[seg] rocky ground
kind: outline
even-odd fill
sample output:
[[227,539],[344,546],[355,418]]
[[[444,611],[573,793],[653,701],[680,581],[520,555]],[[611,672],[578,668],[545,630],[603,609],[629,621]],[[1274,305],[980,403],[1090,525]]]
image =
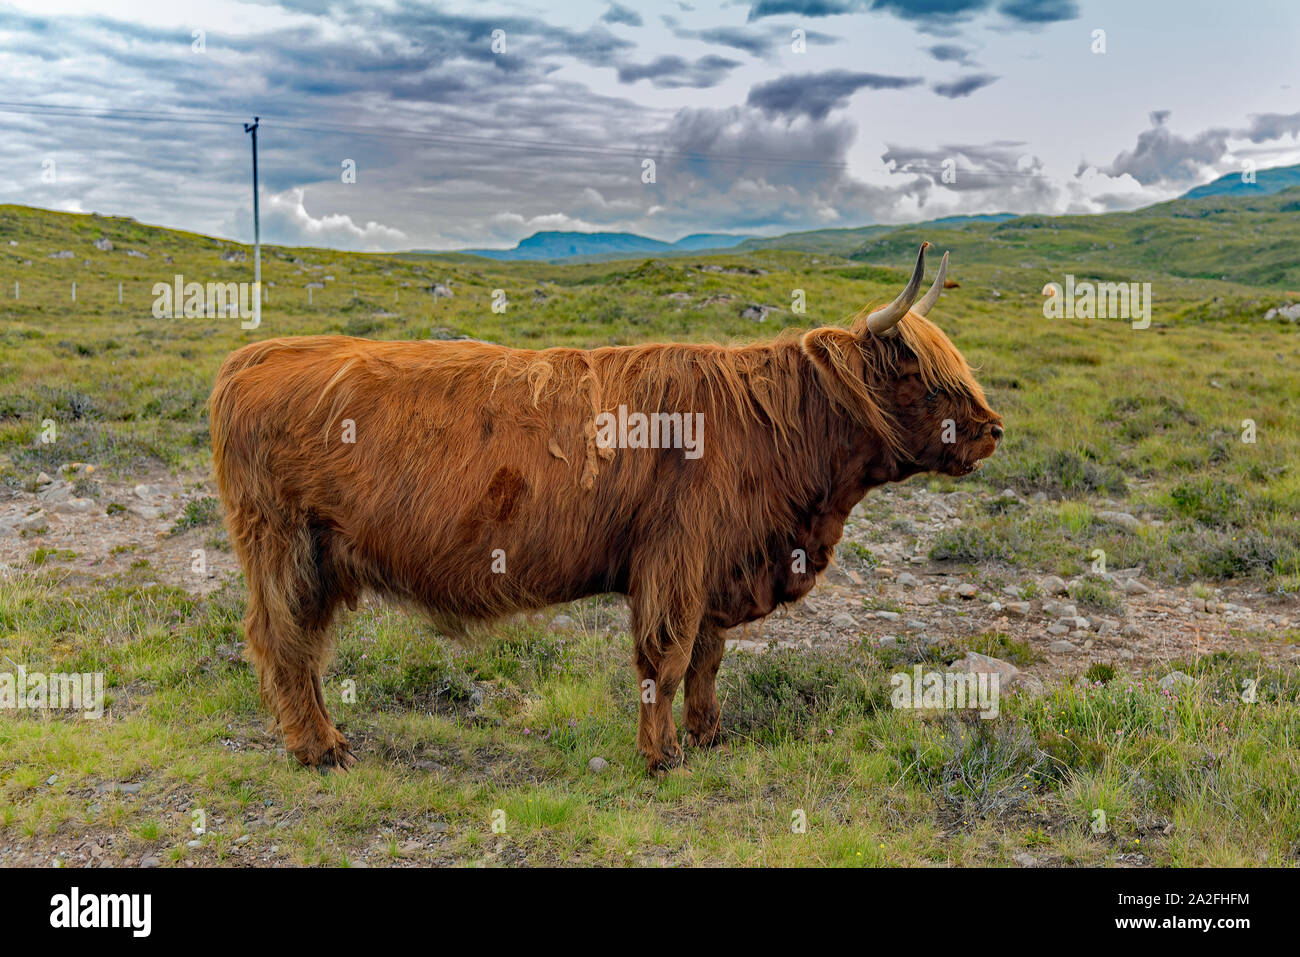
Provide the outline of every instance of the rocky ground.
[[[733,634],[731,646],[755,652],[774,646],[815,646],[863,640],[888,646],[913,637],[932,642],[995,631],[1028,644],[1041,659],[1024,669],[1029,679],[1079,675],[1095,661],[1142,672],[1220,649],[1248,650],[1300,664],[1300,646],[1275,639],[1300,625],[1295,601],[1248,586],[1215,587],[1210,598],[1145,578],[1140,568],[1114,570],[1104,575],[1122,597],[1122,609],[1098,614],[1070,598],[1071,583],[1054,576],[992,563],[976,567],[930,561],[926,556],[938,532],[967,520],[990,493],[983,490],[934,493],[915,483],[876,489],[853,511],[838,558],[806,600]],[[216,492],[209,476],[156,474],[132,485],[104,480],[94,466],[74,462],[52,477],[42,473],[24,490],[0,490],[0,576],[44,564],[92,581],[137,568],[149,579],[205,596],[239,569],[219,523],[211,517]],[[621,609],[599,621],[601,627],[626,629],[626,615]],[[577,627],[580,623],[563,611],[550,618],[553,628]],[[1126,512],[1102,512],[1118,524],[1138,520]],[[1015,499],[1015,507],[1037,507],[1006,490],[996,497]]]

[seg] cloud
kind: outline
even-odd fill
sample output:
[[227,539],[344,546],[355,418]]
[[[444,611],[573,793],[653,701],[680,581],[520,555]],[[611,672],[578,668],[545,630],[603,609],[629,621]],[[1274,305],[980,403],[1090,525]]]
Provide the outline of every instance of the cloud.
[[971,52],[960,46],[953,44],[939,44],[930,47],[928,51],[935,59],[941,62],[954,62],[964,66],[971,65]]
[[1229,129],[1209,129],[1189,138],[1180,137],[1166,127],[1169,111],[1155,111],[1150,114],[1151,128],[1140,133],[1134,149],[1119,153],[1108,166],[1099,167],[1101,171],[1111,176],[1128,175],[1143,185],[1166,183],[1187,183],[1203,178],[1205,171],[1228,152],[1227,140],[1232,135]]
[[643,22],[639,13],[613,1],[606,12],[600,19],[604,22],[615,24],[622,24],[635,27],[641,27]]
[[737,61],[714,55],[705,56],[690,64],[681,57],[665,55],[645,64],[629,63],[618,68],[617,74],[620,82],[633,83],[648,78],[656,88],[705,88],[714,86],[721,82],[730,70],[741,64]]
[[[725,26],[702,29],[690,29],[681,25],[677,18],[670,15],[660,15],[663,23],[678,39],[691,39],[739,50],[761,58],[769,58],[779,51],[788,48],[791,38],[790,30],[783,26],[774,26],[764,29]],[[842,42],[843,37],[814,31],[804,30],[805,38],[809,43],[829,45]]]
[[951,82],[934,84],[932,88],[938,95],[951,99],[966,97],[974,92],[995,82],[999,77],[988,74],[974,74],[959,78]]
[[860,89],[889,90],[916,86],[923,81],[918,77],[904,77],[836,70],[815,74],[790,74],[751,88],[746,103],[761,110],[770,116],[778,115],[790,117],[805,116],[815,120],[823,120],[832,109],[845,106],[852,95]]
[[1080,12],[1077,3],[1072,0],[1006,0],[998,6],[998,12],[1010,18],[1029,24],[1039,24],[1078,19]]
[[[918,23],[920,28],[940,32],[994,7],[994,0],[750,0],[748,19],[752,21],[771,16],[793,14],[805,17],[825,17],[868,11],[883,11],[905,20]],[[996,6],[997,13],[1021,25],[1030,26],[1075,19],[1079,16],[1078,4],[1073,0],[1004,0]]]
[[264,241],[283,245],[300,246],[328,246],[334,248],[370,251],[399,249],[409,244],[408,237],[401,231],[373,221],[358,226],[349,215],[335,213],[314,217],[306,209],[306,188],[294,188],[283,193],[267,196],[262,208],[261,218]]

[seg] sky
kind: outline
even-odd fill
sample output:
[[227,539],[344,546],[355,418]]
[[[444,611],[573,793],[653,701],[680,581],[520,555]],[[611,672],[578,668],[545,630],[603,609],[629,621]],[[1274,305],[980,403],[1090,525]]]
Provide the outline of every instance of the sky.
[[0,0],[0,202],[106,214],[243,241],[253,238],[250,141],[241,125],[257,115],[262,237],[267,242],[372,251],[506,246],[540,230],[627,231],[670,241],[697,232],[773,235],[795,230],[906,222],[974,212],[1097,213],[1158,203],[1226,173],[1300,163],[1300,3],[1179,0],[765,0],[473,2],[317,0]]

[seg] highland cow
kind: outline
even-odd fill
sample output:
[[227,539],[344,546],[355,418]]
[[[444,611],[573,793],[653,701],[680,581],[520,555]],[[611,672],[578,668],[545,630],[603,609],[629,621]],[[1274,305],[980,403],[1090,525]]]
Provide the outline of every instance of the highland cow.
[[[327,713],[321,685],[333,615],[368,591],[396,598],[445,619],[481,620],[607,592],[626,596],[641,688],[638,746],[652,770],[668,770],[684,760],[671,709],[682,684],[687,745],[706,748],[719,742],[721,713],[714,687],[728,630],[805,596],[830,562],[850,510],[870,488],[924,471],[965,476],[994,451],[1003,431],[962,355],[926,316],[944,288],[947,255],[929,292],[916,302],[924,274],[925,243],[907,287],[890,305],[857,315],[848,329],[827,327],[746,346],[671,344],[530,351],[481,342],[382,342],[337,336],[281,338],[245,346],[231,355],[220,370],[210,402],[214,464],[233,544],[245,573],[249,595],[244,635],[263,693],[291,752],[305,765],[347,768],[355,759]],[[635,443],[612,438],[609,422],[637,414],[663,421],[699,422],[700,454],[690,457],[671,442]]]

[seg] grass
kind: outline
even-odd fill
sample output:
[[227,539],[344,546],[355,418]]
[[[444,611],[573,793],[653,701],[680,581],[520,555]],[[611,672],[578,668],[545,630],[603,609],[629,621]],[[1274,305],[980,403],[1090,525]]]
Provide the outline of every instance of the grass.
[[[930,865],[1008,864],[1026,850],[1048,864],[1104,864],[1136,849],[1159,864],[1296,864],[1298,678],[1237,655],[1182,663],[1196,683],[1176,695],[1158,691],[1151,675],[1089,669],[1086,684],[1051,684],[1042,698],[1008,696],[997,721],[976,723],[890,708],[888,675],[916,663],[939,667],[973,650],[1030,667],[1034,649],[996,632],[927,644],[904,636],[896,647],[728,656],[720,682],[729,749],[691,755],[692,776],[648,779],[635,750],[635,687],[626,636],[602,637],[606,601],[568,608],[580,627],[563,635],[516,623],[467,648],[452,647],[419,620],[375,604],[344,620],[326,689],[328,704],[364,760],[350,776],[323,778],[296,767],[265,729],[254,677],[241,657],[243,590],[237,578],[203,599],[154,583],[148,560],[100,584],[72,572],[71,552],[45,548],[33,531],[27,561],[0,580],[0,657],[35,670],[103,671],[109,700],[104,721],[28,711],[0,711],[0,844],[39,845],[51,858],[88,835],[112,835],[115,853],[176,863],[498,863]],[[0,206],[0,271],[0,482],[17,490],[73,461],[95,464],[97,481],[209,468],[206,398],[220,361],[240,344],[272,336],[344,331],[384,339],[476,337],[523,347],[592,346],[663,339],[740,342],[843,318],[895,295],[922,237],[952,252],[953,288],[932,314],[972,362],[1008,429],[1003,447],[972,480],[999,495],[944,526],[931,557],[959,565],[990,562],[1030,600],[1039,574],[1078,578],[1071,599],[1087,610],[1112,610],[1114,589],[1090,572],[1099,548],[1110,568],[1140,567],[1149,579],[1205,588],[1232,580],[1282,592],[1300,589],[1300,391],[1297,326],[1260,319],[1266,308],[1295,299],[1293,194],[1241,200],[1220,197],[1101,217],[1032,217],[943,228],[819,232],[800,249],[755,248],[719,255],[561,265],[265,247],[262,270],[271,296],[259,330],[242,331],[237,320],[153,317],[151,287],[179,272],[198,282],[248,280],[249,266],[221,259],[235,244],[118,219]],[[1155,307],[1148,330],[1117,320],[1043,319],[1040,288],[1069,272],[1086,279],[1152,281]],[[196,530],[210,548],[228,548],[212,498],[189,500],[173,531]],[[806,291],[807,314],[779,311],[760,324],[741,315],[748,303],[789,304],[794,288]],[[847,547],[840,558],[856,568],[879,564],[870,549]],[[196,849],[188,812],[197,807],[210,822]],[[1133,529],[1100,516],[1118,509],[1139,518]],[[936,492],[963,487],[950,479],[923,479]],[[113,783],[142,783],[139,793],[95,789]],[[507,291],[507,312],[491,311],[495,288]],[[101,254],[91,243],[103,234],[117,249]]]
[[[418,619],[375,605],[346,618],[326,684],[327,703],[363,758],[352,774],[324,777],[297,767],[266,732],[253,673],[237,652],[242,594],[234,582],[202,600],[173,589],[120,582],[92,591],[40,574],[0,584],[0,654],[49,671],[104,671],[109,684],[107,717],[92,723],[60,712],[0,714],[0,831],[8,842],[80,843],[83,834],[113,833],[116,853],[229,865],[254,860],[311,865],[351,863],[825,865],[1005,864],[1026,847],[1046,863],[1102,864],[1136,848],[1157,864],[1295,864],[1300,807],[1294,788],[1299,679],[1226,654],[1181,665],[1196,681],[1182,695],[1166,695],[1136,676],[1111,674],[1105,684],[1052,686],[1042,698],[1005,697],[996,721],[894,710],[889,703],[889,676],[899,665],[894,649],[730,654],[719,680],[728,748],[691,754],[692,775],[659,780],[648,777],[635,750],[635,683],[626,642],[592,634],[561,636],[522,624],[479,648],[448,647]],[[1014,658],[1005,637],[976,638],[972,646]],[[207,831],[191,849],[193,810],[203,810]],[[1245,702],[1238,688],[1246,677],[1255,681],[1254,701]],[[104,787],[118,781],[143,785],[135,794]],[[610,762],[600,773],[587,768],[596,755]],[[1104,811],[1106,830],[1093,830],[1097,810]],[[806,833],[791,827],[802,811]]]

